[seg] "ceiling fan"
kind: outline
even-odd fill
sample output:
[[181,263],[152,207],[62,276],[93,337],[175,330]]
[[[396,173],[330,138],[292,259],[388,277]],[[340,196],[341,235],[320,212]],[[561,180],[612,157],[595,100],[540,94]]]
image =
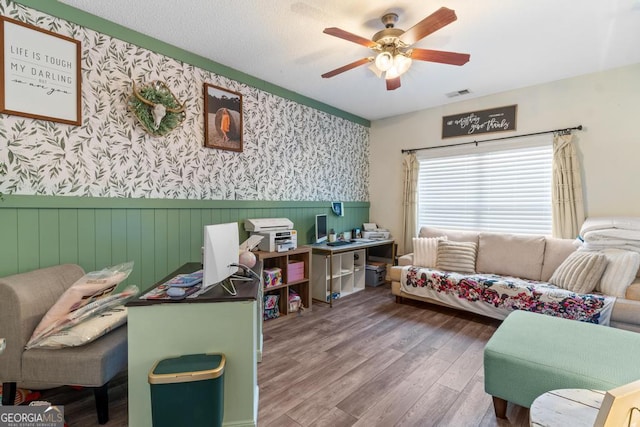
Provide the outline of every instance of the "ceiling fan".
[[377,32],[370,40],[335,27],[325,28],[324,33],[367,47],[376,52],[375,56],[366,57],[321,75],[325,78],[329,78],[349,70],[368,63],[373,63],[369,68],[381,78],[384,74],[387,90],[395,90],[401,86],[400,76],[409,69],[413,60],[428,61],[461,66],[470,60],[470,54],[415,48],[411,46],[428,35],[444,27],[457,19],[456,12],[443,6],[406,31],[394,27],[398,19],[397,13],[387,13],[380,18],[386,29]]

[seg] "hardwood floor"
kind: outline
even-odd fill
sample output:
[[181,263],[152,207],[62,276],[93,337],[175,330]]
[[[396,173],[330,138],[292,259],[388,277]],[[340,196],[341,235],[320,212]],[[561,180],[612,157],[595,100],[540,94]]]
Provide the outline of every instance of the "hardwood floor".
[[[528,426],[528,409],[509,404],[508,420],[496,420],[489,395],[483,391],[483,347],[500,323],[494,320],[463,312],[415,302],[397,304],[387,285],[366,290],[338,300],[332,308],[319,302],[301,315],[269,320],[264,323],[264,359],[258,366],[260,393],[258,425],[262,426],[456,426]],[[42,399],[64,404],[68,426],[97,426],[93,396],[89,390],[76,391],[66,387],[45,392]],[[120,375],[114,380],[110,390],[110,420],[107,426],[127,426],[127,402],[126,375]]]
[[388,285],[363,291],[341,299],[332,308],[320,303],[314,304],[312,312],[306,312],[300,317],[276,319],[265,322],[263,362],[259,366],[260,401],[258,422],[261,426],[528,426],[528,409],[509,404],[508,420],[496,420],[489,395],[484,392],[483,371],[483,347],[500,323],[496,320],[422,303],[396,304]]

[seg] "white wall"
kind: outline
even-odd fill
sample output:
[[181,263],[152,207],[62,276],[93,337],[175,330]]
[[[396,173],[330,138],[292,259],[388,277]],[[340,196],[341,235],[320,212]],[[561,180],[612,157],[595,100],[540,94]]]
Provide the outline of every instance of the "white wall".
[[[461,102],[373,122],[370,135],[371,152],[370,177],[370,219],[390,229],[395,239],[400,243],[402,223],[402,149],[433,146],[548,130],[583,125],[583,131],[575,133],[577,146],[582,163],[586,216],[619,215],[640,216],[640,97],[640,63],[631,66],[554,82]],[[443,140],[441,136],[441,116],[513,104],[518,104],[517,131]]]

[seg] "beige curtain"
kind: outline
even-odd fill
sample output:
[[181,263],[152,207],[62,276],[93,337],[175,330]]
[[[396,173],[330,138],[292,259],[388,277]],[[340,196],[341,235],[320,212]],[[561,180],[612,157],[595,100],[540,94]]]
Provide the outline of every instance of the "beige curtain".
[[403,231],[402,240],[403,248],[400,249],[401,253],[409,253],[413,251],[412,240],[416,235],[417,209],[417,185],[419,164],[417,159],[415,153],[409,153],[403,158],[404,180],[403,205]]
[[581,172],[572,134],[566,135],[555,135],[553,143],[554,152],[553,159],[553,166],[552,199],[553,209],[552,216],[553,220],[552,231],[554,237],[563,238],[576,238],[584,221],[584,208],[581,181]]

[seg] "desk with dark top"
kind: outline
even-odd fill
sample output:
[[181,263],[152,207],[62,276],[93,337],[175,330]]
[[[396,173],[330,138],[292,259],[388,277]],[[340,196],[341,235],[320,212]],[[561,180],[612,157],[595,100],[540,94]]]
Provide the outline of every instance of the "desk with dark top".
[[[224,424],[256,425],[258,404],[257,365],[261,344],[260,281],[236,282],[237,296],[228,295],[221,286],[216,286],[195,298],[178,300],[150,300],[134,299],[128,303],[128,396],[129,426],[152,426],[150,391],[147,375],[156,361],[175,356],[204,353],[224,353],[227,361],[224,374]],[[139,295],[143,295],[154,287],[165,282],[177,274],[192,272],[202,268],[201,263],[187,263]]]
[[[134,299],[127,303],[127,307],[145,306],[166,303],[171,304],[194,303],[206,303],[236,301],[249,301],[258,299],[259,282],[257,280],[240,284],[236,286],[237,292],[237,296],[232,296],[225,291],[222,286],[215,286],[194,298],[175,299],[165,300],[149,300],[138,298]],[[149,291],[161,284],[166,282],[178,274],[186,274],[194,272],[203,268],[202,263],[192,262],[183,265],[144,291],[140,293],[140,296],[144,295]]]

